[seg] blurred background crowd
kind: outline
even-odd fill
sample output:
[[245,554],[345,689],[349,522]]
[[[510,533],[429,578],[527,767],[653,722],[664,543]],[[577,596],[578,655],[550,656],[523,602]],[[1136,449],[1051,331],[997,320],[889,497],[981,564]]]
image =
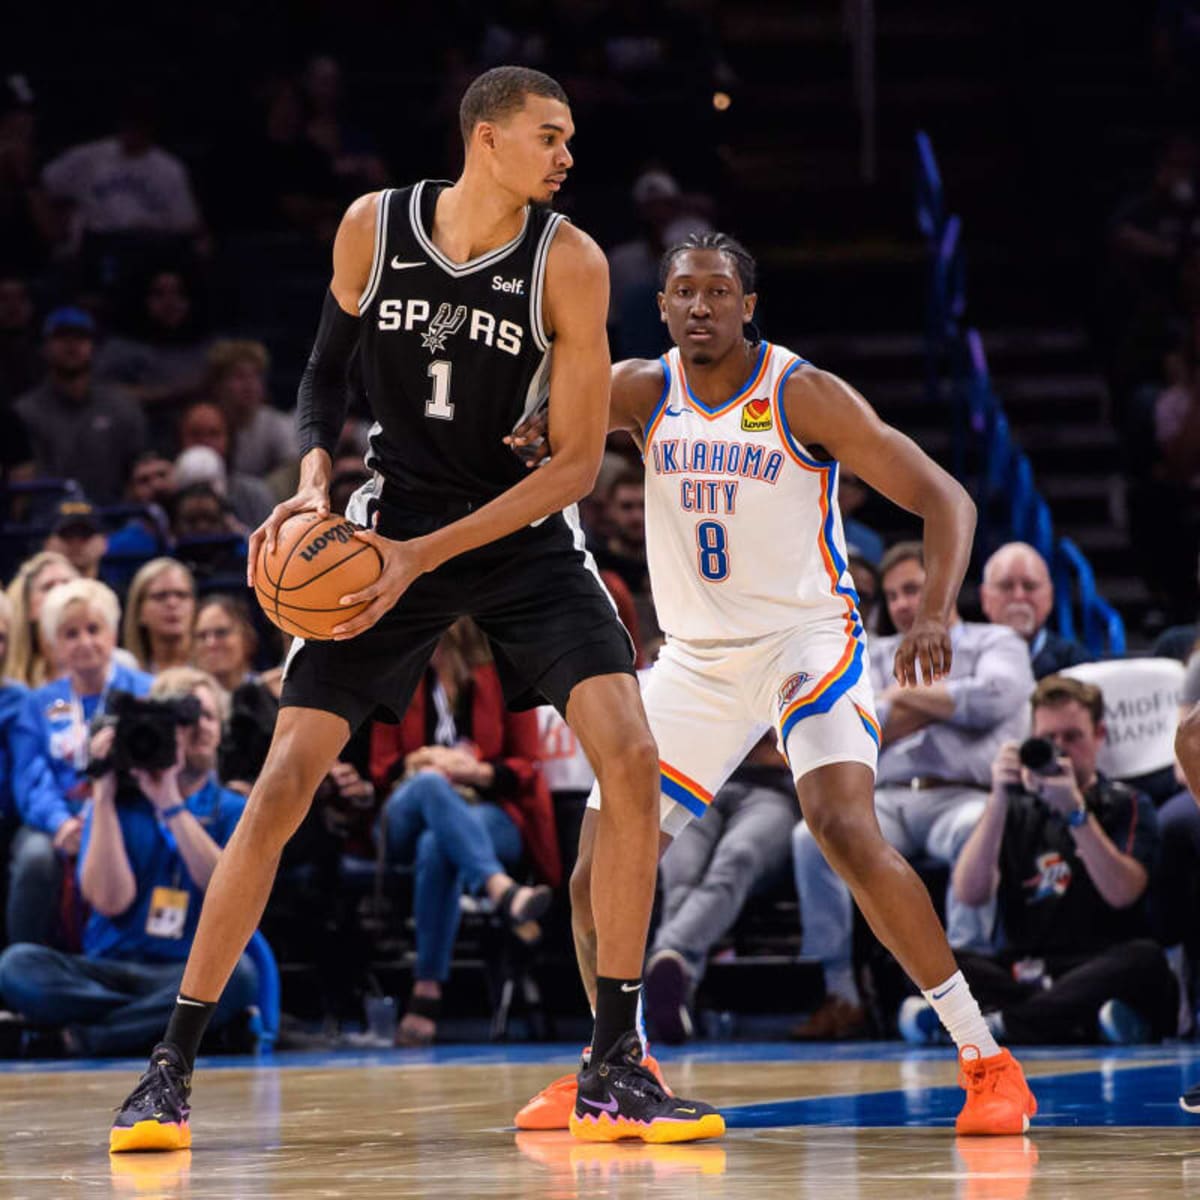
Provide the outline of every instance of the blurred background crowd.
[[[35,15],[0,59],[0,732],[0,810],[8,948],[0,958],[0,1052],[125,1053],[153,1041],[178,978],[209,872],[264,758],[287,647],[244,589],[246,537],[297,480],[294,397],[326,285],[331,237],[346,204],[361,192],[458,172],[458,97],[479,70],[514,61],[551,71],[570,94],[579,135],[563,206],[609,253],[613,358],[656,355],[666,347],[654,302],[661,251],[690,232],[723,228],[760,257],[762,332],[843,375],[939,458],[950,456],[944,414],[925,388],[920,239],[911,229],[911,134],[921,124],[936,136],[947,189],[970,220],[971,318],[985,327],[994,377],[1056,521],[1087,553],[1129,632],[1128,661],[1057,628],[1054,563],[997,525],[978,544],[941,707],[916,713],[890,685],[889,655],[914,616],[925,574],[912,520],[843,474],[839,496],[885,729],[876,803],[887,835],[922,868],[992,1017],[1016,1040],[1145,1040],[1192,1031],[1200,815],[1167,750],[1179,707],[1199,699],[1200,462],[1200,9],[1190,0],[1115,6],[1102,22],[999,3],[954,19],[916,0],[879,21],[872,88],[864,86],[858,5],[753,3],[728,12],[705,0],[593,5],[524,0],[417,11],[357,0],[348,4],[136,11],[97,30]],[[486,1019],[499,1037],[519,1012],[538,1036],[586,1018],[573,973],[565,887],[591,771],[556,713],[506,714],[484,641],[464,622],[447,635],[403,724],[359,731],[290,848],[263,928],[268,958],[248,956],[229,991],[216,1034],[234,1049],[264,1039],[265,974],[281,971],[284,1040],[348,1035],[420,1044]],[[937,1036],[803,830],[787,770],[768,738],[665,860],[647,992],[653,1034],[669,1041],[767,1024],[800,1037]],[[648,668],[661,638],[646,577],[642,468],[632,442],[614,437],[582,514],[591,549]],[[196,700],[170,767],[105,769],[115,734],[95,729],[119,694]],[[335,509],[364,481],[368,406],[355,395],[334,461]],[[1066,757],[1058,799],[1033,802],[1012,747],[1034,732]],[[1094,814],[1105,849],[1082,853],[1066,820],[1080,803]],[[538,887],[555,893],[542,922],[516,921]]]

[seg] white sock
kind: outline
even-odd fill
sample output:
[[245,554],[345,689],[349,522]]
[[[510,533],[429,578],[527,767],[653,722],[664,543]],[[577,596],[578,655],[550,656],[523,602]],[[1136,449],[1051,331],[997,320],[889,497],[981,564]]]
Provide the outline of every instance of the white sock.
[[943,983],[922,993],[932,1007],[959,1050],[966,1046],[977,1047],[980,1057],[987,1058],[999,1053],[1000,1049],[961,971],[958,971]]
[[835,995],[856,1006],[861,1006],[861,997],[855,981],[852,964],[829,965],[825,966],[825,980],[826,992],[831,995]]

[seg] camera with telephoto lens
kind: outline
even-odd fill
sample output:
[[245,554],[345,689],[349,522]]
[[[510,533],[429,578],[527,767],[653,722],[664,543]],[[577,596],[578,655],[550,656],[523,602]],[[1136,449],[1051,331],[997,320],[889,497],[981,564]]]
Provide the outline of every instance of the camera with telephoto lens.
[[95,723],[96,729],[111,726],[115,731],[112,749],[107,759],[90,761],[87,775],[98,777],[113,770],[126,775],[134,768],[149,771],[168,769],[176,764],[178,756],[176,735],[178,728],[197,724],[201,715],[200,700],[191,695],[162,699],[141,698],[122,691],[113,691],[108,698],[105,714]]
[[1058,753],[1053,743],[1046,738],[1031,736],[1023,741],[1018,750],[1018,755],[1022,765],[1034,774],[1046,776],[1059,774]]

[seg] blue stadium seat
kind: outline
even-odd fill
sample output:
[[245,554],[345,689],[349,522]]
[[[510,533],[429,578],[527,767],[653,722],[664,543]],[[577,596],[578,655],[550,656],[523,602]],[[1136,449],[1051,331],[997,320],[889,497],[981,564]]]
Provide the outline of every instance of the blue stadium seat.
[[257,1005],[259,1012],[259,1023],[257,1052],[262,1055],[271,1053],[278,1038],[280,1025],[281,997],[280,975],[272,949],[263,934],[256,930],[246,948],[246,953],[254,964],[258,974],[258,988]]
[[[992,386],[983,341],[977,329],[960,327],[966,308],[966,277],[960,217],[946,215],[941,176],[929,134],[919,130],[915,136],[916,168],[916,223],[926,242],[929,260],[926,322],[927,396],[931,403],[940,402],[943,370],[951,372],[952,466],[956,476],[967,483],[979,506],[977,545],[984,554],[1000,541],[1018,539],[1031,543],[1049,563],[1056,583],[1059,632],[1070,638],[1075,636],[1074,597],[1077,585],[1084,641],[1092,653],[1124,654],[1125,630],[1119,614],[1097,594],[1094,574],[1086,558],[1068,538],[1056,544],[1049,506],[1037,489],[1029,459],[1013,442],[1003,407]],[[992,502],[1006,503],[1008,528],[993,535]],[[977,476],[973,470],[976,452],[979,456]]]
[[1077,591],[1082,630],[1082,639],[1089,652],[1097,656],[1119,657],[1125,653],[1126,643],[1124,625],[1120,616],[1098,593],[1092,568],[1086,557],[1070,538],[1059,538],[1054,564],[1054,575],[1056,587],[1056,603],[1059,631],[1065,637],[1075,638],[1074,598]]
[[931,140],[926,132],[918,130],[915,136],[916,162],[916,223],[923,235],[933,243],[940,239],[945,218],[942,181]]

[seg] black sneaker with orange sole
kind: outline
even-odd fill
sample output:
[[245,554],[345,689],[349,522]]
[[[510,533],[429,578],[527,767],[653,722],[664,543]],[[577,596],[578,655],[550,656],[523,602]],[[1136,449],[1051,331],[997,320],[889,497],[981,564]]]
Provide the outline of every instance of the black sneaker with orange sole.
[[191,1079],[182,1055],[170,1044],[160,1043],[151,1054],[150,1063],[137,1085],[124,1102],[110,1131],[110,1153],[133,1151],[174,1151],[189,1148],[191,1144],[189,1099]]
[[594,1057],[578,1075],[576,1102],[569,1123],[570,1132],[578,1139],[594,1142],[608,1142],[626,1139],[637,1139],[649,1143],[678,1143],[718,1137],[725,1132],[725,1121],[712,1106],[699,1101],[683,1099],[670,1095],[644,1063],[641,1043],[636,1031],[629,1031],[601,1060]]

